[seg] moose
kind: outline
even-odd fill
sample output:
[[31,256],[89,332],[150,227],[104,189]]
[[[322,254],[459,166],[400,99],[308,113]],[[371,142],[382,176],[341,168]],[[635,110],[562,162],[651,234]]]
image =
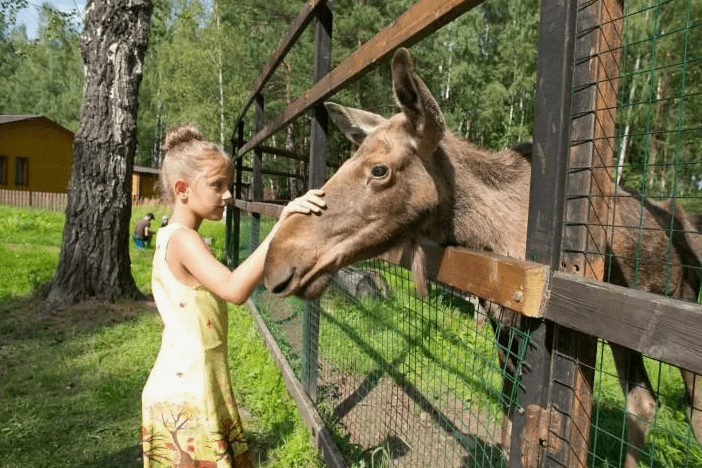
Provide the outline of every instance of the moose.
[[[280,296],[295,295],[308,299],[318,298],[329,284],[335,272],[352,263],[377,256],[403,245],[412,253],[412,270],[421,287],[425,261],[421,240],[488,251],[524,260],[526,239],[531,168],[531,144],[523,143],[499,152],[486,151],[453,134],[446,126],[442,112],[428,88],[415,72],[409,51],[401,47],[394,54],[391,67],[394,96],[400,112],[387,119],[377,114],[332,103],[325,104],[334,123],[359,148],[323,186],[327,208],[318,216],[292,215],[283,222],[268,248],[263,279],[269,291]],[[610,282],[694,301],[699,293],[700,240],[682,209],[677,206],[673,217],[669,204],[644,201],[642,209],[640,199],[620,188],[613,222],[614,232],[608,242]],[[639,352],[611,345],[621,385],[627,399],[628,441],[625,468],[635,467],[658,404]],[[698,442],[702,443],[702,378],[681,368],[689,410],[687,414]],[[504,454],[508,458],[511,422],[506,412],[501,444]],[[674,246],[668,271],[659,265],[670,242]],[[676,226],[670,240],[665,230],[672,222]],[[627,229],[642,222],[643,229]]]

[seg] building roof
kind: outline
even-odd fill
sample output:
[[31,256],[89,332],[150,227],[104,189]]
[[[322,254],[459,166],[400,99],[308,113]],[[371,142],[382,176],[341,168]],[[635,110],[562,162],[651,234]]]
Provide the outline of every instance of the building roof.
[[0,114],[0,125],[12,123],[17,122],[35,120],[44,120],[50,123],[61,130],[68,132],[72,137],[75,134],[61,125],[41,115],[27,115],[5,114]]
[[150,167],[143,166],[139,166],[135,165],[134,167],[133,165],[133,172],[136,173],[147,174],[151,174],[158,175],[160,171],[158,169]]

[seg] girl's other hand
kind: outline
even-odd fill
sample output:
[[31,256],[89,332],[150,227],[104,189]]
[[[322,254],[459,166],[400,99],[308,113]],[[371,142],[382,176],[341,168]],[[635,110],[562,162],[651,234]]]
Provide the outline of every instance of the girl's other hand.
[[322,189],[312,189],[300,197],[297,198],[288,203],[283,210],[280,217],[279,222],[285,219],[293,213],[310,214],[321,214],[326,205],[325,201],[323,200],[324,192]]

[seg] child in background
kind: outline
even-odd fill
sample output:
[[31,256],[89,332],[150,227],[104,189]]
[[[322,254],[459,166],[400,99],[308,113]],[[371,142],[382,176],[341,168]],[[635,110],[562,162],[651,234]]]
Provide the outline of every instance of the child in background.
[[[214,257],[197,232],[203,219],[220,220],[231,197],[228,187],[232,178],[232,160],[219,146],[205,141],[195,126],[187,124],[170,131],[164,141],[165,156],[160,177],[164,195],[174,208],[167,226],[158,231],[153,265],[152,288],[157,307],[164,324],[161,348],[142,395],[142,436],[144,467],[169,466],[253,467],[231,385],[227,360],[227,329],[228,319],[225,301],[242,304],[261,280],[266,252],[277,225],[255,251],[236,270],[230,271]],[[318,214],[325,207],[322,190],[313,190],[285,206],[281,220],[293,213]]]

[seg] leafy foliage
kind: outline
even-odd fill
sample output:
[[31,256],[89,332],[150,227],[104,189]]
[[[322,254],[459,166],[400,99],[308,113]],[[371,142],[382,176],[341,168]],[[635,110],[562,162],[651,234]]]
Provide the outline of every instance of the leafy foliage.
[[[253,83],[304,4],[303,0],[272,2],[264,0],[154,0],[153,20],[140,95],[137,164],[158,166],[162,156],[160,146],[167,128],[189,121],[196,122],[207,138],[229,147],[234,122]],[[699,161],[702,143],[699,136],[702,72],[701,2],[634,0],[625,3],[619,99],[616,178],[628,187],[658,198],[696,196],[702,183]],[[535,0],[490,0],[473,9],[412,47],[417,69],[443,108],[449,128],[479,145],[496,150],[532,138],[539,3]],[[82,85],[78,40],[80,21],[75,13],[62,13],[45,4],[40,7],[41,25],[37,39],[28,40],[22,26],[15,24],[16,12],[27,5],[26,0],[1,0],[0,11],[0,113],[40,113],[75,131],[77,125]],[[415,3],[411,0],[337,0],[334,4],[332,66],[337,65]],[[271,119],[312,84],[314,28],[309,26],[266,85],[264,110],[266,120]],[[332,100],[388,116],[396,111],[389,78],[389,65],[386,61],[335,95]],[[298,173],[299,180],[274,175],[266,182],[280,197],[291,197],[305,189],[306,170],[299,162],[269,155],[263,162],[267,169]],[[308,119],[303,116],[265,143],[304,155],[309,151]],[[349,145],[339,133],[332,130],[329,159],[338,164],[349,155]],[[253,133],[253,109],[248,109],[245,138]],[[249,154],[244,165],[251,165]]]
[[0,47],[0,112],[8,114],[39,114],[57,122],[72,131],[77,131],[82,96],[83,74],[78,40],[79,34],[77,12],[63,13],[46,2],[39,7],[39,27],[37,39],[29,40],[23,27],[16,27],[9,32],[9,40],[3,40]]

